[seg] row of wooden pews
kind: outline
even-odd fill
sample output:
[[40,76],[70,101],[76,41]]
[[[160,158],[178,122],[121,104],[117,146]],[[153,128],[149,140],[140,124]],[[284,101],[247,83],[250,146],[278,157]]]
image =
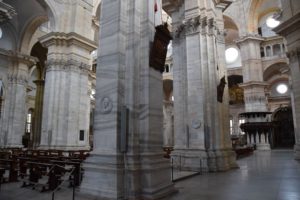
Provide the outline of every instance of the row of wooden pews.
[[82,163],[89,155],[89,151],[72,151],[50,150],[31,150],[9,149],[0,149],[0,187],[2,183],[9,182],[22,181],[22,187],[32,187],[32,189],[41,188],[41,191],[55,190],[63,182],[69,181],[70,185],[79,186],[81,182],[83,175]]

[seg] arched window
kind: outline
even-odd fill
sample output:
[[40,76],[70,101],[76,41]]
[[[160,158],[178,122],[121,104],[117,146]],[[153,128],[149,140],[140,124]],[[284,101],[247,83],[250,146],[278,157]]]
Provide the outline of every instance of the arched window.
[[244,133],[240,127],[241,124],[245,123],[245,119],[244,118],[240,118],[239,121],[239,126],[240,134],[243,135],[245,134],[245,131]]
[[29,109],[27,114],[26,121],[26,133],[30,133],[32,132],[32,128],[33,114],[33,109],[31,109],[33,108]]
[[2,116],[2,108],[4,100],[3,95],[3,87],[2,80],[0,80],[0,119]]
[[234,134],[233,133],[233,118],[234,117],[230,116],[230,135]]
[[268,46],[266,48],[266,57],[271,57],[272,55],[271,48],[272,47]]
[[265,57],[264,47],[262,47],[260,48],[261,56],[261,57]]
[[170,68],[168,64],[166,64],[165,67],[165,72],[168,73],[170,72]]
[[273,52],[274,56],[280,56],[282,54],[281,49],[281,48],[280,44],[275,44],[273,47]]

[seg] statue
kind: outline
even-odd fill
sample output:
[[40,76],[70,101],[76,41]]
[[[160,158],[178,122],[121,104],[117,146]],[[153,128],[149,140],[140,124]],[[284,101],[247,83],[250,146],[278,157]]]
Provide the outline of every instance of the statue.
[[223,98],[224,90],[226,83],[225,76],[223,76],[220,81],[219,85],[217,87],[217,98],[218,102],[222,103],[223,102]]

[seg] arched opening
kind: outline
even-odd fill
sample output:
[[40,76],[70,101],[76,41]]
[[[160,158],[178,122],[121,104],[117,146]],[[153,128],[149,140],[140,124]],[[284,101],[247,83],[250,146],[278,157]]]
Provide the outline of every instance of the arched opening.
[[237,26],[233,19],[230,18],[230,17],[223,15],[224,22],[225,36],[225,43],[226,47],[225,54],[226,64],[227,68],[233,68],[240,67],[242,66],[241,62],[241,58],[240,51],[238,47],[235,42],[239,37],[239,31]]
[[274,130],[272,136],[272,142],[271,144],[273,148],[293,148],[293,147],[295,143],[295,139],[293,121],[292,108],[290,107],[281,107],[275,111],[273,115]]
[[4,94],[3,83],[1,79],[0,82],[0,120],[2,116],[2,109],[4,102]]
[[31,95],[34,99],[35,117],[33,120],[31,139],[30,143],[30,147],[35,148],[39,146],[41,133],[42,118],[43,106],[44,87],[45,71],[45,62],[47,58],[48,49],[42,46],[40,42],[37,42],[33,47],[30,55],[35,57],[39,60],[38,61],[35,66],[35,67],[32,71],[30,78],[29,85],[32,89],[33,90],[28,93],[29,98]]
[[32,108],[30,108],[27,113],[26,118],[25,134],[23,135],[22,140],[22,145],[26,148],[30,147],[31,145],[33,135],[32,134],[33,130],[34,118],[34,109]]
[[272,47],[268,46],[266,48],[266,57],[271,57],[272,55],[271,48]]
[[282,54],[281,49],[281,45],[279,44],[275,44],[273,47],[273,55],[276,56],[280,56]]

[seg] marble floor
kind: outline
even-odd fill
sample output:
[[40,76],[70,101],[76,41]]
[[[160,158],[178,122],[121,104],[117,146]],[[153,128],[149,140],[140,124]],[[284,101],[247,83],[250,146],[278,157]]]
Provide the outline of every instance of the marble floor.
[[[178,188],[179,192],[170,197],[163,199],[164,200],[300,200],[300,162],[293,159],[293,152],[289,150],[275,150],[268,152],[255,152],[252,156],[241,159],[238,162],[240,169],[233,170],[228,172],[220,173],[211,173],[195,176],[191,178],[176,182],[175,186]],[[20,183],[3,184],[0,191],[0,200],[51,200],[51,193],[42,193],[26,188],[20,188]],[[72,190],[67,188],[63,188],[55,195],[55,200],[72,200]],[[76,195],[76,200],[85,200],[85,198]]]
[[293,151],[285,150],[275,150],[271,151],[264,151],[260,152],[256,151],[252,156],[241,159],[238,162],[240,169],[238,169],[223,173],[213,173],[201,175],[176,183],[176,187],[179,189],[179,193],[174,195],[170,198],[166,198],[165,200],[235,200],[300,200],[300,162],[293,160]]

